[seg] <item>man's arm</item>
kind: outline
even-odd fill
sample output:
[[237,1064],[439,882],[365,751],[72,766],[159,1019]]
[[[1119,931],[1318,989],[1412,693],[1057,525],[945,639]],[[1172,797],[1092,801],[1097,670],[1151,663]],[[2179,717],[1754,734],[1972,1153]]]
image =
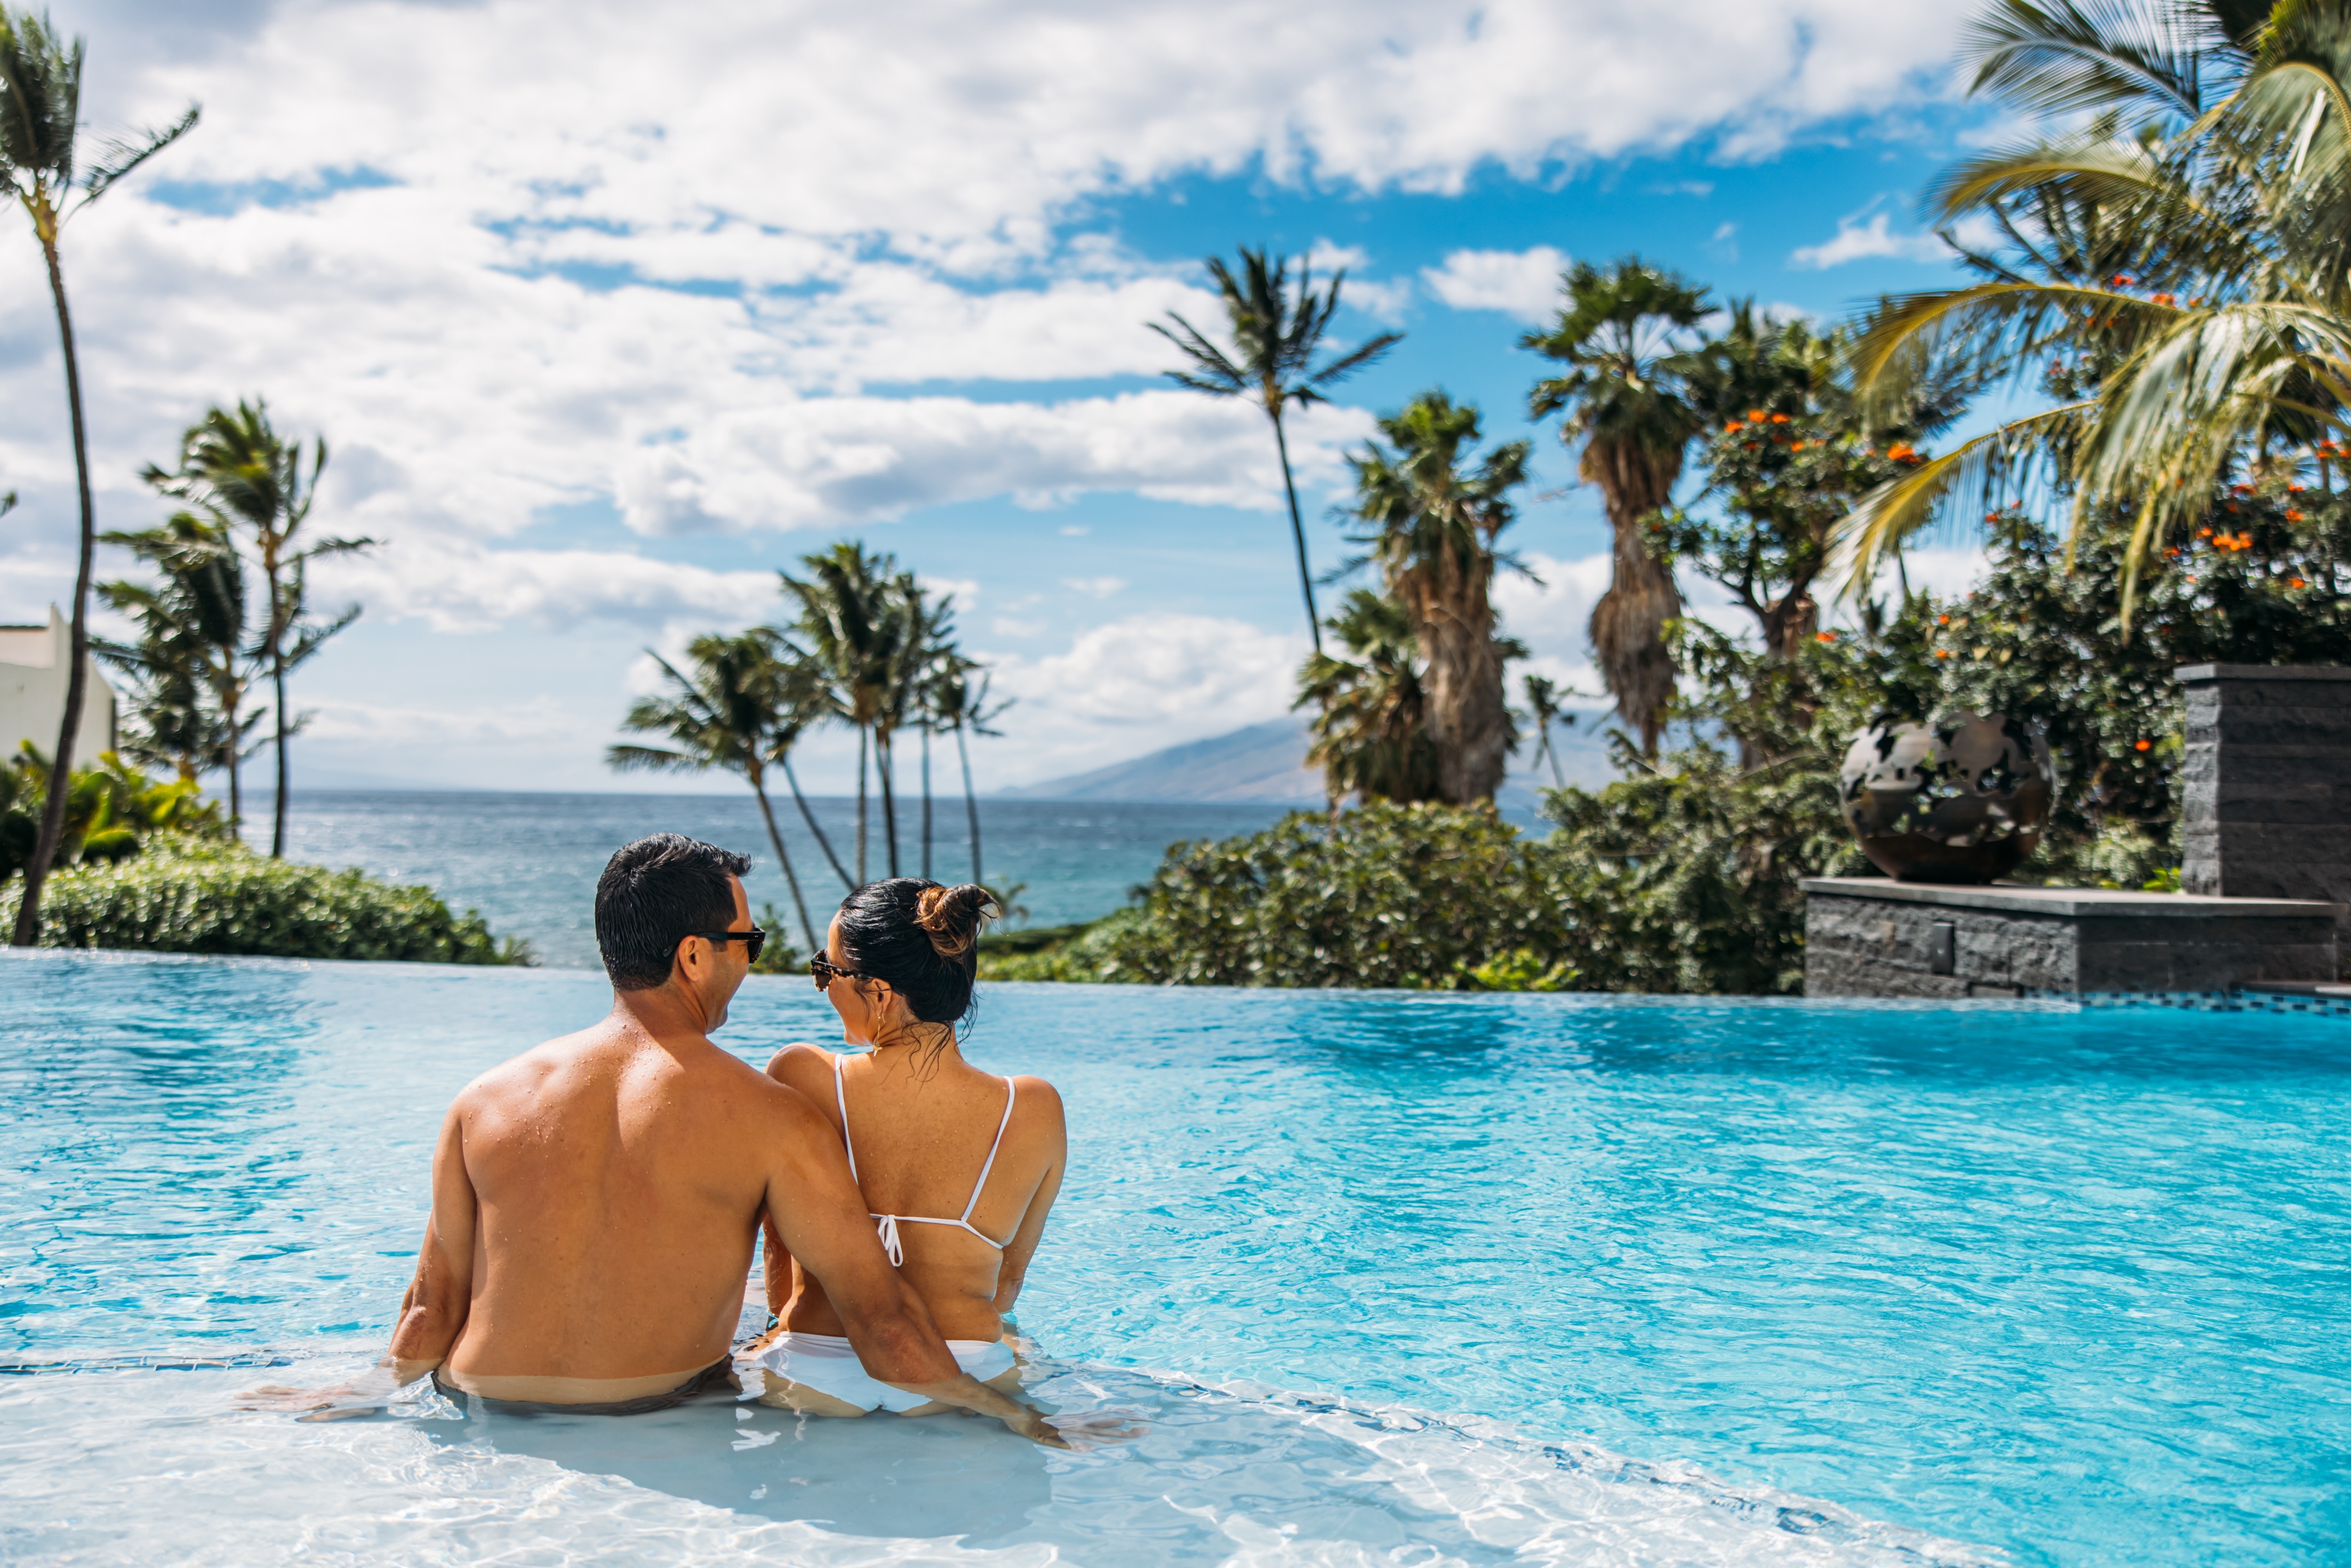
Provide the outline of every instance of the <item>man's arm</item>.
[[778,1084],[778,1135],[768,1140],[767,1212],[788,1252],[822,1286],[867,1374],[903,1390],[999,1419],[1012,1430],[1050,1446],[1067,1446],[1034,1408],[1010,1399],[962,1372],[939,1335],[919,1297],[889,1263],[871,1221],[863,1196],[851,1176],[842,1145],[830,1123],[798,1092]]
[[470,1306],[479,1201],[464,1160],[463,1095],[446,1114],[433,1160],[432,1207],[413,1278],[403,1295],[388,1359],[402,1386],[442,1364],[464,1328]]

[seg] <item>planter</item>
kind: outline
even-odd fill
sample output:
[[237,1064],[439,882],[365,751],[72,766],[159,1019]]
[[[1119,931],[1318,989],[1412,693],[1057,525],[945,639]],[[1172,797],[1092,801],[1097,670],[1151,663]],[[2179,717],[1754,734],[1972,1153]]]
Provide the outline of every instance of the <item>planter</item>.
[[2036,729],[2003,716],[1960,714],[1935,726],[1893,722],[1873,726],[1855,737],[1841,771],[1843,814],[1867,857],[1889,876],[1906,882],[1984,884],[2011,873],[2032,853],[2054,799],[2054,779],[2044,737]]

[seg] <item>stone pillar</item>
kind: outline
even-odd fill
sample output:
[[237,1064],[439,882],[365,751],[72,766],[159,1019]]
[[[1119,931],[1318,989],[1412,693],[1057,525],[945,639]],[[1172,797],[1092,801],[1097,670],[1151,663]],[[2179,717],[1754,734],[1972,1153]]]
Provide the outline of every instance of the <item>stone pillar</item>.
[[2351,901],[2351,667],[2203,664],[2177,670],[2186,692],[2186,752],[2180,774],[2184,892],[2210,897]]

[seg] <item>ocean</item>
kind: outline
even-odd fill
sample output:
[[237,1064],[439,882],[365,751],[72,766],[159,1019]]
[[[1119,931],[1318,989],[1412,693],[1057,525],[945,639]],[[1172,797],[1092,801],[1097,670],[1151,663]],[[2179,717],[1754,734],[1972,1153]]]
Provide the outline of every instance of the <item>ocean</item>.
[[[355,866],[395,883],[433,885],[454,908],[478,910],[496,935],[526,937],[549,967],[597,967],[591,908],[595,879],[615,848],[663,830],[682,832],[749,854],[756,863],[747,884],[754,909],[773,904],[784,936],[799,949],[806,946],[753,796],[733,795],[302,790],[292,799],[288,856],[339,867]],[[1287,809],[1279,805],[1081,802],[987,799],[979,802],[986,881],[1001,893],[1025,883],[1014,902],[1028,913],[1015,923],[1046,927],[1096,918],[1128,903],[1130,889],[1148,879],[1172,842],[1253,833],[1278,820]],[[778,821],[819,934],[845,891],[786,792],[775,800]],[[948,883],[970,880],[972,869],[963,800],[950,796],[935,801],[931,873]],[[854,799],[818,798],[810,807],[845,866],[854,873]],[[901,804],[899,872],[923,873],[918,799]],[[873,878],[890,873],[877,801],[872,808],[867,873]],[[266,849],[269,830],[267,796],[248,802],[247,841]]]

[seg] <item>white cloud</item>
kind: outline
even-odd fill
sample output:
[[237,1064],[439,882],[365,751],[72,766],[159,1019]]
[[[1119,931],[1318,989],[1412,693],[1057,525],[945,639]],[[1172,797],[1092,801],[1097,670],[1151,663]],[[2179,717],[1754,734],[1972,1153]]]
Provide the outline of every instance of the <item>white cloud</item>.
[[508,623],[545,630],[571,630],[585,622],[617,622],[641,627],[663,627],[679,622],[741,626],[778,613],[777,578],[769,571],[723,572],[616,551],[493,549],[439,540],[429,549],[395,543],[365,555],[329,558],[314,570],[314,592],[323,603],[354,599],[390,620],[422,619],[438,632],[480,632]]
[[1308,650],[1304,635],[1277,634],[1236,619],[1152,612],[1078,633],[1066,652],[1035,658],[995,656],[996,691],[1019,699],[1006,723],[1018,722],[1018,760],[1008,759],[1000,744],[989,773],[1001,783],[1015,784],[1103,765],[1154,749],[1265,721],[1289,712],[1296,670]]
[[1128,586],[1126,580],[1113,576],[1101,576],[1091,578],[1061,580],[1062,586],[1099,600],[1113,597]]
[[1561,296],[1561,276],[1570,261],[1565,254],[1550,246],[1538,246],[1524,251],[1457,250],[1447,256],[1441,267],[1423,269],[1423,279],[1436,298],[1454,308],[1499,310],[1529,322],[1545,321],[1558,308]]
[[1849,220],[1842,221],[1836,235],[1816,246],[1801,246],[1790,254],[1790,266],[1802,269],[1823,269],[1862,259],[1883,258],[1930,261],[1947,258],[1951,252],[1936,235],[1897,235],[1891,232],[1889,214],[1879,212],[1865,226]]

